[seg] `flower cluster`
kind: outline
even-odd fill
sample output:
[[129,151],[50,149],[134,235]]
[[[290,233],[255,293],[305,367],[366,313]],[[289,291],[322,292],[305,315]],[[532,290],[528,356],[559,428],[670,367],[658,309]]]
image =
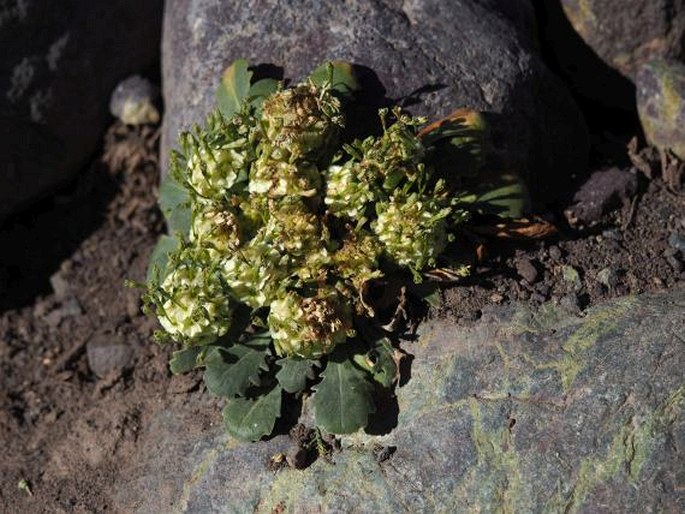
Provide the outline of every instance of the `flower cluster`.
[[361,291],[367,282],[381,277],[389,270],[408,269],[418,281],[422,270],[434,264],[447,245],[450,220],[457,219],[442,184],[425,163],[426,150],[416,131],[423,120],[410,118],[398,111],[381,110],[382,135],[342,144],[344,117],[341,103],[328,84],[318,85],[310,81],[288,89],[280,89],[265,98],[259,109],[248,101],[230,118],[214,112],[204,126],[181,136],[182,152],[174,157],[174,177],[189,193],[192,222],[184,243],[172,254],[160,279],[150,285],[148,296],[168,336],[189,346],[209,344],[227,333],[240,304],[248,306],[270,333],[277,356],[316,359],[328,354],[354,334],[354,316],[371,313],[361,307]]

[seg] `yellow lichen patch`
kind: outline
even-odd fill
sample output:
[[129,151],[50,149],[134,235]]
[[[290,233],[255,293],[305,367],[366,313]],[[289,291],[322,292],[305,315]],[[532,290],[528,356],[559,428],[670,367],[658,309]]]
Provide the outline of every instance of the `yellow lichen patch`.
[[562,346],[564,356],[557,360],[536,365],[537,369],[555,369],[560,373],[563,390],[568,392],[579,373],[587,366],[587,351],[594,346],[599,339],[613,330],[621,317],[632,309],[636,302],[636,298],[625,298],[619,302],[601,310],[591,313],[578,330]]
[[633,416],[625,423],[615,435],[605,454],[600,457],[589,457],[581,461],[571,493],[563,508],[563,512],[571,514],[580,510],[586,498],[596,487],[610,479],[622,471],[628,475],[628,479],[635,484],[639,479],[640,471],[651,453],[654,434],[655,430],[671,425],[682,415],[682,410],[685,398],[685,386],[681,386],[651,413],[643,417]]

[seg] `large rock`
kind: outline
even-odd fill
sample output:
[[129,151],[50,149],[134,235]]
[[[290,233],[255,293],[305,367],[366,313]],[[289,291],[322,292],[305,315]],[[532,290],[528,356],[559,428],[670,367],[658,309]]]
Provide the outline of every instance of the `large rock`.
[[535,50],[534,13],[528,0],[458,0],[447,2],[436,0],[322,2],[311,0],[284,2],[265,0],[250,2],[209,0],[179,0],[167,4],[164,23],[163,50],[163,77],[166,112],[162,139],[163,165],[179,131],[203,120],[215,103],[215,91],[222,70],[234,60],[243,56],[255,65],[268,63],[284,67],[286,76],[298,80],[325,60],[342,59],[374,70],[390,98],[401,98],[419,90],[420,103],[411,107],[412,112],[437,118],[463,106],[490,112],[496,129],[495,142],[507,165],[537,178],[531,182],[535,192],[556,185],[560,188],[567,176],[584,168],[587,151],[587,133],[580,113],[566,90],[542,63]]
[[659,61],[654,61],[643,66],[637,76],[637,105],[641,123],[647,140],[650,144],[664,150],[670,150],[685,161],[685,65],[678,63]]
[[163,0],[110,0],[106,2],[87,0],[62,0],[55,2],[32,0],[11,0],[0,3],[0,142],[0,221],[11,211],[71,178],[95,151],[108,122],[108,103],[110,95],[117,82],[133,72],[145,70],[158,59]]
[[[266,464],[271,456],[287,450],[289,444],[284,436],[253,444],[237,442],[216,426],[200,434],[188,432],[173,411],[160,412],[138,435],[141,451],[125,482],[118,484],[114,502],[120,512],[157,513],[162,505],[167,511],[193,513],[263,512],[390,512],[685,512],[685,378],[685,348],[681,331],[685,323],[685,289],[658,295],[623,298],[592,309],[581,319],[548,305],[534,312],[524,307],[496,308],[473,328],[458,327],[448,320],[435,320],[422,326],[419,341],[404,348],[414,354],[409,381],[398,390],[399,413],[396,429],[379,438],[361,434],[343,438],[341,452],[334,454],[335,465],[321,459],[305,470],[268,471]],[[374,445],[395,446],[397,450],[384,462]]]
[[685,59],[685,0],[596,0],[561,0],[562,6],[572,25],[588,44],[604,61],[630,79],[634,80],[641,65],[653,59],[670,59],[681,60]]

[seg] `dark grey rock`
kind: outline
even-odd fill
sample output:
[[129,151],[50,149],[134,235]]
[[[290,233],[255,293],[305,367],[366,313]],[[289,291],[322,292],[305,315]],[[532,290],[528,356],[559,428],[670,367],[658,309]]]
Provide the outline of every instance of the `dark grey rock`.
[[[486,111],[494,132],[493,143],[505,166],[535,178],[530,184],[536,194],[545,189],[561,189],[571,173],[584,168],[587,155],[587,132],[577,107],[557,78],[550,73],[536,53],[533,12],[529,0],[456,0],[449,2],[434,0],[354,0],[343,2],[257,0],[253,2],[206,0],[180,0],[167,4],[163,42],[163,83],[166,114],[162,138],[162,163],[165,170],[169,152],[180,130],[202,120],[215,104],[215,92],[222,70],[240,56],[255,64],[268,63],[284,67],[286,76],[298,80],[327,59],[345,60],[372,69],[386,89],[386,96],[397,99],[413,94],[418,103],[409,107],[413,112],[437,119],[462,106]],[[365,76],[366,87],[374,82]]]
[[609,168],[611,169],[594,172],[574,195],[573,200],[573,205],[564,212],[571,225],[591,225],[599,221],[602,216],[623,203],[628,202],[636,193],[638,184],[636,175],[618,168]]
[[[158,412],[138,434],[140,452],[114,497],[120,511],[156,514],[162,504],[167,511],[188,513],[275,512],[682,512],[685,508],[685,491],[680,487],[685,467],[685,384],[683,376],[685,352],[680,329],[685,322],[685,289],[659,295],[623,298],[588,310],[582,319],[546,304],[535,310],[522,306],[490,307],[487,320],[467,329],[446,320],[434,320],[421,327],[419,341],[404,348],[414,354],[409,382],[398,390],[399,415],[396,428],[384,437],[358,434],[342,438],[342,452],[332,454],[334,465],[321,458],[305,470],[283,469],[275,473],[266,466],[272,456],[286,452],[292,442],[284,435],[255,444],[241,443],[224,434],[220,425],[201,432],[188,432],[173,411]],[[378,446],[396,448],[389,459],[379,462]]]
[[150,124],[155,124],[159,122],[160,118],[159,112],[155,104],[159,96],[159,88],[146,79],[138,75],[134,75],[125,79],[118,84],[112,93],[110,101],[110,113],[114,116],[120,119],[123,123],[131,125]]
[[133,72],[143,70],[154,63],[158,55],[163,0],[114,0],[103,2],[88,0],[63,0],[56,2],[33,0],[10,0],[0,4],[0,140],[0,222],[9,213],[71,178],[95,151],[109,119],[107,104],[110,95],[117,82]]
[[614,0],[561,0],[564,11],[575,29],[592,49],[608,64],[625,76],[634,80],[641,65],[653,59],[670,59],[681,60],[685,59],[685,0],[623,0],[619,3]]
[[680,158],[685,160],[685,65],[676,62],[654,61],[645,65],[641,68],[637,77],[637,105],[641,123],[648,142],[652,145],[663,150],[670,150]]
[[684,253],[685,253],[685,237],[677,233],[672,233],[668,239],[668,243],[672,248]]
[[99,378],[103,378],[114,372],[120,372],[128,368],[133,362],[134,353],[132,347],[127,342],[125,337],[111,333],[100,333],[92,337],[88,342],[86,347],[88,363],[90,368]]
[[538,271],[533,263],[529,259],[525,258],[519,258],[515,264],[517,273],[529,283],[532,284],[537,280],[538,276]]

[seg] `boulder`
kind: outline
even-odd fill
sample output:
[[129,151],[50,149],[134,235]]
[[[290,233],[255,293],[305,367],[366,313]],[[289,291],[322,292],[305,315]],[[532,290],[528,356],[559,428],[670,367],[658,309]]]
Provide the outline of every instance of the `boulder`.
[[462,106],[489,112],[497,152],[509,169],[516,169],[531,178],[534,194],[562,188],[569,175],[583,169],[587,155],[587,132],[579,110],[559,80],[548,71],[536,52],[535,19],[530,0],[456,0],[448,3],[436,0],[320,2],[312,0],[246,2],[210,0],[180,0],[166,4],[162,51],[163,83],[166,112],[162,138],[163,169],[180,130],[202,121],[215,104],[215,91],[222,71],[236,58],[245,58],[254,65],[275,65],[284,68],[285,76],[298,81],[316,66],[328,60],[345,60],[364,68],[363,84],[369,92],[378,81],[389,99],[403,99],[411,112],[437,119]]
[[618,2],[614,0],[561,0],[564,11],[575,29],[589,46],[608,64],[630,79],[634,81],[640,66],[653,59],[670,59],[681,60],[685,59],[685,0],[622,0]]
[[658,148],[671,151],[681,159],[685,161],[685,65],[680,63],[660,61],[653,61],[643,66],[637,76],[637,104],[640,120],[648,143]]
[[113,0],[105,2],[94,2],[90,0],[66,0],[55,2],[32,0],[10,0],[0,5],[0,156],[0,223],[7,214],[70,179],[94,153],[109,121],[108,106],[109,97],[118,81],[134,72],[146,71],[158,59],[163,0],[138,1],[132,0]]
[[269,469],[267,464],[274,455],[289,454],[292,444],[285,435],[257,443],[239,443],[215,426],[199,432],[186,429],[180,414],[170,409],[156,413],[137,435],[141,453],[116,487],[113,499],[119,511],[156,514],[162,505],[169,511],[189,513],[265,512],[684,512],[685,492],[682,487],[685,464],[685,346],[681,335],[685,320],[685,288],[650,296],[626,297],[591,308],[582,318],[549,304],[534,310],[521,306],[498,307],[484,313],[482,321],[467,329],[444,318],[422,324],[417,342],[404,345],[413,356],[409,379],[397,390],[398,416],[387,410],[385,423],[396,428],[382,436],[358,434],[341,438],[342,450],[332,455],[333,463],[320,458],[306,469]]

